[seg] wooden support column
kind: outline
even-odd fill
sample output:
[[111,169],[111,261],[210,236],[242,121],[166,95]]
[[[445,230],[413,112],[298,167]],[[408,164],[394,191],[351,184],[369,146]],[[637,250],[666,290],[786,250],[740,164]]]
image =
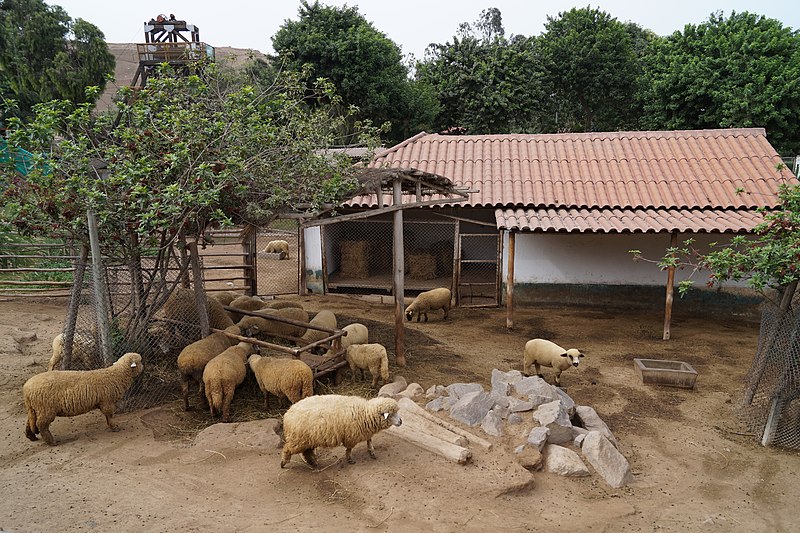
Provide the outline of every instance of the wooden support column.
[[[393,289],[395,300],[395,361],[398,367],[405,367],[404,332],[404,244],[403,221],[403,209],[397,209],[393,215]],[[402,180],[396,177],[393,181],[393,205],[398,206],[402,204]]]
[[305,229],[302,224],[302,220],[298,225],[298,248],[297,252],[298,266],[298,295],[302,296],[308,292],[307,285],[307,281],[305,263],[306,265],[305,240]]
[[508,259],[506,289],[507,326],[507,329],[514,329],[513,310],[514,268],[515,258],[515,238],[516,232],[509,229]]
[[[665,313],[663,335],[663,340],[669,340],[671,333],[671,321],[673,300],[675,268],[673,265],[668,268],[668,275],[666,289]],[[671,248],[677,248],[678,237],[677,230],[674,230],[671,235],[670,244]]]
[[105,285],[105,279],[99,241],[99,236],[96,218],[93,212],[87,211],[87,222],[92,258],[92,272],[94,295],[96,306],[96,316],[102,356],[104,361],[107,366],[113,363],[110,326],[110,305]]
[[192,241],[188,244],[189,250],[189,259],[191,264],[193,283],[192,283],[195,296],[195,300],[201,329],[201,334],[203,338],[207,337],[210,333],[210,325],[207,310],[206,296],[204,292],[202,273],[200,266],[198,250],[196,241]]

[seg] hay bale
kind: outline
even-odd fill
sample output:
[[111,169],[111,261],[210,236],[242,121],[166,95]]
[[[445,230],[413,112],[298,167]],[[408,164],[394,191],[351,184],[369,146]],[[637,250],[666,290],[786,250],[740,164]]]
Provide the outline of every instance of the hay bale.
[[436,278],[437,261],[436,256],[428,252],[415,252],[408,255],[406,264],[408,268],[408,274],[410,278],[420,280],[426,280]]
[[340,265],[340,273],[344,276],[358,278],[368,278],[370,274],[369,262],[370,258],[370,242],[365,240],[360,240],[356,241],[342,241],[340,244],[341,260]]

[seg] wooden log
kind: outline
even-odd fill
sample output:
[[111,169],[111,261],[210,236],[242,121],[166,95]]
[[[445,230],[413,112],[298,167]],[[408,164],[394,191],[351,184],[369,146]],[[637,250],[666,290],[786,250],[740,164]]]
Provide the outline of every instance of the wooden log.
[[401,408],[399,412],[404,425],[409,424],[413,427],[417,428],[421,431],[445,441],[458,446],[465,447],[469,444],[466,437],[456,434],[437,424],[408,410]]
[[450,461],[460,464],[466,464],[471,458],[471,452],[469,449],[449,443],[422,431],[414,427],[413,422],[410,421],[408,425],[404,422],[400,427],[393,426],[384,431],[401,439],[415,445],[425,450],[441,456]]
[[406,398],[401,398],[398,402],[400,407],[412,412],[433,422],[456,434],[466,437],[470,444],[477,445],[488,451],[492,449],[492,443],[452,424],[427,411],[418,405],[413,400]]

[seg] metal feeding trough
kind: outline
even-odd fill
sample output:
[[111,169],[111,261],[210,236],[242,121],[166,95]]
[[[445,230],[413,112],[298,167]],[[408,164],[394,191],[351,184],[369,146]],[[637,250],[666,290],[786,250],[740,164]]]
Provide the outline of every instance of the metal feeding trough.
[[697,373],[689,363],[679,361],[634,358],[634,369],[644,384],[657,384],[682,388],[693,389],[697,378]]

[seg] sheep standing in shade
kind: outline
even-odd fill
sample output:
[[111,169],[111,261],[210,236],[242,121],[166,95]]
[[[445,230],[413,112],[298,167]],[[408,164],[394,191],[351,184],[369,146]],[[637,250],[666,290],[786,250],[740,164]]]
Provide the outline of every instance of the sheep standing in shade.
[[264,250],[265,253],[280,253],[280,259],[289,259],[289,243],[285,240],[274,240],[269,242]]
[[386,348],[382,345],[378,343],[370,344],[355,344],[347,347],[345,358],[350,367],[354,381],[357,379],[357,371],[360,371],[361,379],[364,380],[364,370],[369,370],[372,377],[372,386],[376,388],[378,379],[381,379],[383,384],[387,383],[389,378],[388,365],[388,358]]
[[33,441],[38,440],[36,435],[40,434],[48,445],[55,446],[57,443],[48,428],[57,416],[71,417],[86,413],[94,409],[99,409],[105,416],[108,427],[113,431],[120,429],[111,422],[118,402],[128,390],[136,377],[141,373],[143,368],[141,355],[131,352],[124,355],[112,365],[106,368],[84,371],[49,371],[38,374],[27,380],[23,387],[24,406],[27,412],[27,420],[25,431],[27,438]]
[[212,417],[221,412],[223,422],[229,422],[230,406],[234,397],[235,390],[246,378],[246,365],[248,357],[255,351],[255,346],[245,342],[240,342],[236,345],[232,346],[209,361],[203,372],[203,379],[206,397]]
[[442,309],[444,313],[443,319],[447,319],[451,304],[451,291],[446,288],[438,288],[420,293],[410,305],[405,310],[406,320],[411,321],[416,314],[417,322],[420,322],[420,317],[424,315],[425,322],[428,322],[428,312]]
[[264,396],[264,408],[269,410],[269,393],[277,397],[280,405],[282,398],[286,398],[293,404],[313,394],[313,373],[310,367],[300,359],[294,359],[263,356],[256,354],[249,355],[248,363]]
[[208,362],[238,342],[225,334],[241,335],[240,327],[231,325],[222,332],[216,332],[185,347],[180,353],[177,359],[177,366],[179,371],[185,411],[190,409],[188,398],[190,380],[198,384],[201,403],[205,398],[203,373]]
[[[183,287],[176,287],[167,299],[163,307],[164,316],[169,320],[176,322],[177,333],[191,341],[199,340],[201,336],[200,323],[194,291]],[[218,300],[207,296],[206,301],[206,309],[208,316],[209,324],[212,329],[224,329],[235,324]]]
[[317,466],[314,450],[319,447],[331,448],[341,445],[346,448],[345,456],[349,464],[355,463],[351,456],[352,448],[361,441],[366,441],[370,457],[376,458],[371,438],[377,433],[393,425],[400,426],[402,421],[398,414],[398,402],[391,398],[380,397],[368,400],[358,396],[326,395],[317,395],[303,399],[291,406],[283,416],[283,434],[285,442],[282,452],[281,469],[290,461],[292,455],[300,453],[307,464],[313,467]]
[[539,377],[543,377],[540,371],[540,366],[544,366],[553,368],[555,375],[554,381],[557,386],[560,386],[560,374],[571,366],[578,367],[580,360],[584,356],[579,350],[574,348],[566,350],[553,342],[543,339],[532,339],[527,342],[524,349],[523,366],[523,373],[530,376],[530,365],[534,365],[536,373]]
[[[228,307],[234,308],[250,312],[257,311],[265,307],[265,302],[256,296],[240,295],[229,303]],[[226,310],[234,323],[238,323],[244,316],[249,316],[234,311]]]
[[[328,310],[320,310],[308,324],[332,330],[337,329],[337,320],[334,313]],[[306,346],[330,336],[329,333],[315,329],[309,328],[301,338],[299,344],[302,346]]]

